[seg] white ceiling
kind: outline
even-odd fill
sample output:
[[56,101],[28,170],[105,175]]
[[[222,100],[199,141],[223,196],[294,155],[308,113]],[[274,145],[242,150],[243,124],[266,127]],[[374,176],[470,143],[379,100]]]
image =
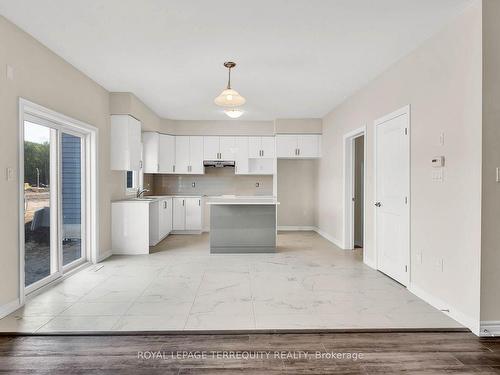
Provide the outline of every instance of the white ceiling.
[[227,73],[222,64],[225,60],[232,60],[238,63],[233,75],[233,87],[248,99],[242,120],[271,120],[277,118],[321,117],[346,98],[437,31],[454,16],[463,10],[470,0],[151,0],[89,0],[79,1],[57,0],[0,0],[0,13],[39,40],[45,45],[110,91],[131,91],[162,117],[177,119],[228,119],[212,102],[226,84]]

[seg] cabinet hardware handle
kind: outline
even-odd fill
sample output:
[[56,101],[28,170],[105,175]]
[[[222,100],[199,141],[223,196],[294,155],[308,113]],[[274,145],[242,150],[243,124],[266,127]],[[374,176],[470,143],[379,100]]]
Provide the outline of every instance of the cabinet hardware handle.
[[300,155],[300,147],[298,150],[298,155]]
[[375,205],[377,207],[381,207],[382,206],[381,202],[376,202]]
[[183,200],[182,203],[183,207],[185,204],[185,200]]
[[262,155],[264,158],[264,150],[262,150]]
[[175,172],[175,165],[173,165],[173,172]]
[[199,206],[201,206],[201,200],[199,198]]

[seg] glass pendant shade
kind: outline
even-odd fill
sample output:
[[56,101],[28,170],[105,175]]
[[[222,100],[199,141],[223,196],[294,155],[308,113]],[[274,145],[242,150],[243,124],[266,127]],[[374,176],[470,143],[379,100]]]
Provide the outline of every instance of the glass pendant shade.
[[233,118],[239,118],[243,113],[244,112],[240,109],[234,108],[230,109],[228,109],[224,110],[224,112],[228,117]]
[[224,90],[223,90],[221,94],[217,97],[216,97],[214,101],[216,105],[223,107],[232,108],[237,107],[243,105],[247,100],[239,94],[236,90],[229,88]]

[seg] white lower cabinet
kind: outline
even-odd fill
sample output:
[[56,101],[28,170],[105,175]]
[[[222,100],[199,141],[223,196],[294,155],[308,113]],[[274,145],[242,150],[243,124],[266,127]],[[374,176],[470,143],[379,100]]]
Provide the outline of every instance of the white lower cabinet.
[[173,200],[173,231],[202,231],[202,197],[175,197]]
[[169,234],[172,230],[172,221],[173,217],[172,202],[172,198],[165,198],[154,202],[150,204],[150,229],[149,242],[150,246],[154,246]]
[[173,198],[173,230],[177,231],[178,230],[185,230],[185,198],[182,198],[177,197]]

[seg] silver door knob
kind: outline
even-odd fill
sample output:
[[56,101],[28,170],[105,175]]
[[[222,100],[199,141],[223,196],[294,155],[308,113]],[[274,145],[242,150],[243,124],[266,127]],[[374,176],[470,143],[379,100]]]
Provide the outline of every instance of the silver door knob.
[[381,202],[376,202],[375,205],[377,207],[381,207],[382,206]]

